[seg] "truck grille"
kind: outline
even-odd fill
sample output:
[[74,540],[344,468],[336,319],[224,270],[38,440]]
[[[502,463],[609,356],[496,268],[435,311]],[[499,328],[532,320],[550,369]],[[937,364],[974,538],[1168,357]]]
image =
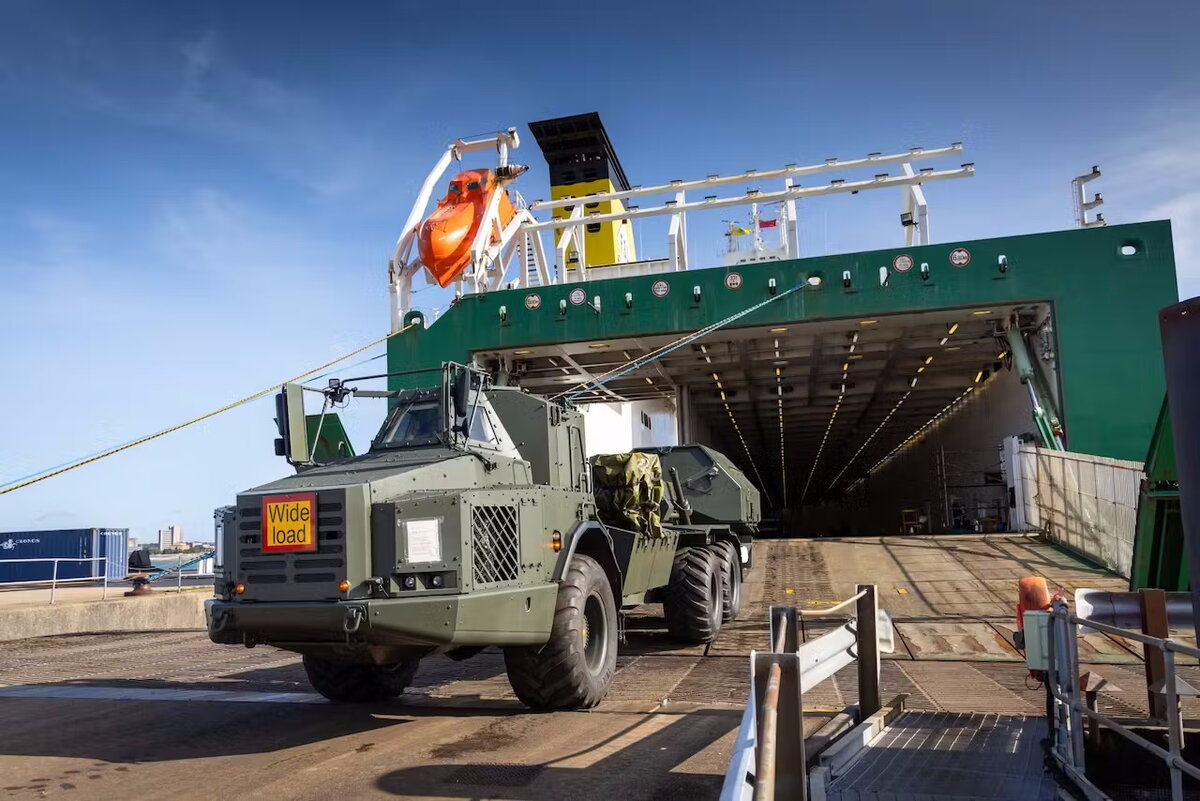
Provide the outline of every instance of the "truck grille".
[[261,496],[246,497],[237,508],[238,554],[238,580],[247,585],[243,600],[307,600],[317,598],[339,598],[338,582],[345,576],[345,515],[343,490],[327,490],[317,492],[317,551],[298,553],[265,553],[261,550],[262,524]]
[[514,506],[493,505],[489,506],[475,506],[471,508],[472,557],[474,581],[478,584],[489,584],[517,580],[520,565],[518,511]]

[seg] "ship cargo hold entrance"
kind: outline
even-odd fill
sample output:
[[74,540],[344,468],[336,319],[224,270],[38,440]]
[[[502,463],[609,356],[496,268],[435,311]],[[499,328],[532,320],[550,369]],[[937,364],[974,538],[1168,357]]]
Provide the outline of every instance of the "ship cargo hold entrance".
[[[601,416],[605,407],[654,429],[653,437],[620,441],[589,425],[590,449],[604,451],[631,444],[706,443],[725,453],[763,490],[771,526],[788,536],[1009,530],[1013,525],[1003,451],[1006,438],[1116,459],[1144,459],[1164,392],[1161,361],[1145,356],[1158,350],[1157,311],[1176,296],[1169,224],[1144,223],[882,251],[521,287],[464,296],[430,326],[416,310],[405,318],[414,325],[389,341],[389,371],[398,372],[451,359],[472,359],[531,392],[560,397]],[[894,270],[896,261],[912,260],[913,270]]]
[[[1040,440],[1027,380],[1023,382],[1007,329],[1015,325],[1033,345],[1034,381],[1052,390],[1042,404],[1046,420],[1055,427],[1058,389],[1049,303],[1027,303],[736,328],[718,331],[625,372],[626,366],[672,345],[676,336],[658,335],[477,352],[476,359],[511,369],[511,378],[529,391],[550,396],[586,389],[572,400],[585,405],[592,450],[609,448],[626,433],[628,445],[707,444],[730,456],[764,492],[770,526],[792,535],[1007,530],[1010,525],[1001,444],[1006,436]],[[593,386],[597,377],[620,373],[601,386]],[[626,431],[610,432],[611,420]]]

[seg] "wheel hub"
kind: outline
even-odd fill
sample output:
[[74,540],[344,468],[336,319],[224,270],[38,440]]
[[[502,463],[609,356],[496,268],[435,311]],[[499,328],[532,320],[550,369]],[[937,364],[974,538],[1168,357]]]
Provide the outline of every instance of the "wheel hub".
[[607,630],[607,619],[603,603],[598,595],[590,595],[584,605],[581,635],[583,655],[589,671],[594,675],[598,675],[602,672],[607,655],[607,638],[605,634]]

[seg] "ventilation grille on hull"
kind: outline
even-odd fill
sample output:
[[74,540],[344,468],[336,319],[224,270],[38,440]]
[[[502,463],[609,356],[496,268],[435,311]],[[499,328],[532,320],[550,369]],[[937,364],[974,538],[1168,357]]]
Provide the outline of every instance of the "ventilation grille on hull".
[[520,564],[518,514],[515,506],[476,506],[471,508],[471,526],[474,581],[478,584],[489,584],[517,580]]

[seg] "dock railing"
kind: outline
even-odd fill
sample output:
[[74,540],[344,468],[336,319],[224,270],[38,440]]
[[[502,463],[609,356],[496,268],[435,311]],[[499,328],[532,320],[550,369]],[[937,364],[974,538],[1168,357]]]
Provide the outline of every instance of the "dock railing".
[[[77,583],[89,583],[103,580],[102,600],[107,600],[108,582],[108,557],[74,558],[48,558],[39,558],[0,559],[0,563],[38,563],[53,562],[52,577],[48,580],[44,579],[9,582],[4,582],[0,587],[7,587],[41,585],[50,584],[50,597],[49,604],[54,605],[56,598],[56,592],[58,584]],[[88,562],[92,563],[99,562],[103,563],[102,576],[93,576],[70,578],[59,578],[59,566],[61,562],[75,563]]]
[[[857,659],[859,684],[859,721],[864,720],[880,710],[880,646],[878,632],[879,614],[876,585],[859,585],[857,594],[829,608],[802,611],[794,607],[772,606],[769,613],[770,632],[769,651],[750,653],[751,687],[721,795],[722,801],[773,801],[777,799],[808,801],[808,786],[803,719],[803,694]],[[855,614],[842,625],[809,642],[800,643],[799,619],[835,615],[853,604]]]
[[[1098,737],[1097,724],[1103,725],[1162,760],[1169,770],[1170,801],[1184,801],[1183,774],[1200,781],[1200,768],[1183,759],[1183,723],[1180,705],[1180,681],[1176,671],[1176,653],[1200,659],[1200,649],[1170,638],[1154,636],[1075,615],[1063,601],[1054,601],[1049,614],[1047,685],[1053,712],[1051,724],[1052,741],[1051,752],[1056,762],[1091,801],[1106,801],[1109,797],[1088,778],[1086,771],[1085,737]],[[1080,626],[1144,644],[1148,675],[1153,671],[1153,679],[1148,687],[1151,717],[1166,723],[1168,748],[1164,748],[1097,710],[1096,692],[1082,686],[1077,638]],[[1166,606],[1161,603],[1162,628],[1166,628]]]

